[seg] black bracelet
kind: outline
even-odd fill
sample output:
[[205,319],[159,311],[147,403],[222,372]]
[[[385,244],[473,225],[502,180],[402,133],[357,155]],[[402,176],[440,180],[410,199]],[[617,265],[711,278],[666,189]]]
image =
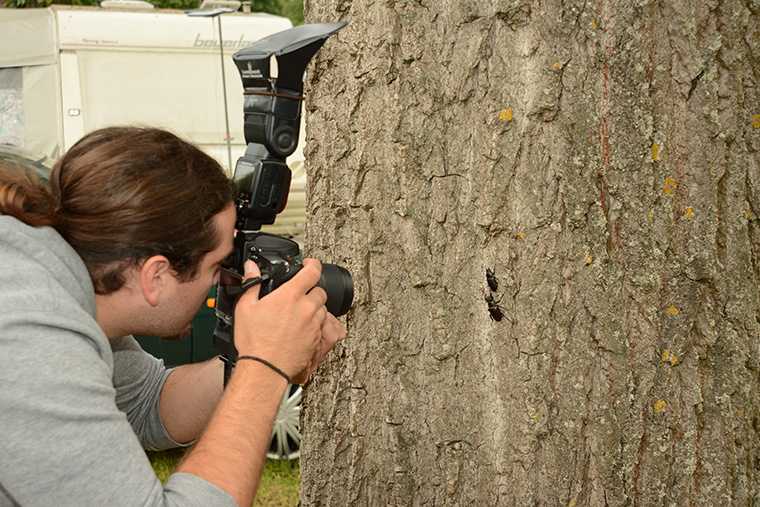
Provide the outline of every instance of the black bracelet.
[[252,360],[257,361],[267,366],[285,378],[289,385],[291,382],[290,377],[284,372],[275,366],[271,363],[261,358],[253,356],[243,355],[245,356],[239,356],[236,360]]

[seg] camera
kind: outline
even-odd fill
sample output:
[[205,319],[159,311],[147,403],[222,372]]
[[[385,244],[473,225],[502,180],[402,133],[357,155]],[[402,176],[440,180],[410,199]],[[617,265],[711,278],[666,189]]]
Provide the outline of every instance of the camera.
[[[260,297],[264,297],[292,278],[302,268],[299,245],[291,239],[259,231],[263,225],[274,223],[276,216],[285,208],[292,174],[284,159],[295,151],[298,142],[303,94],[303,76],[306,66],[328,37],[344,27],[347,23],[320,23],[300,26],[265,37],[233,55],[233,59],[240,73],[244,89],[244,131],[247,147],[243,156],[237,161],[233,178],[239,190],[236,200],[236,231],[233,254],[223,264],[217,291],[215,310],[217,322],[214,334],[214,345],[225,362],[225,383],[237,359],[233,336],[235,304],[245,291],[243,264],[249,259],[255,261],[260,270]],[[349,272],[340,266],[324,263],[318,285],[327,293],[327,310],[335,316],[346,314],[353,300],[353,281]],[[275,79],[270,73],[271,55],[277,57],[278,75]]]

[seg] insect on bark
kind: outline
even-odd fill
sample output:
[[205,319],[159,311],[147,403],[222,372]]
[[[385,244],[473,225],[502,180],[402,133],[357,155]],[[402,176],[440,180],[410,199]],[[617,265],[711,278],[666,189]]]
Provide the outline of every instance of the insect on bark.
[[499,281],[494,272],[490,268],[486,268],[486,277],[487,283],[491,291],[493,292],[497,291],[498,287]]
[[494,298],[492,292],[489,292],[489,295],[486,295],[484,290],[482,290],[483,295],[484,299],[487,303],[490,316],[491,319],[497,322],[501,321],[503,317],[501,309],[499,305],[500,299],[497,303]]

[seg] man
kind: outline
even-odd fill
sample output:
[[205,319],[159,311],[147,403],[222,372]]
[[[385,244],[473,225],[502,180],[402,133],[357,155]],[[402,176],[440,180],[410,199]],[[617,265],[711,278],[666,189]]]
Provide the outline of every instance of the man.
[[[251,505],[262,470],[273,420],[288,382],[303,383],[338,340],[345,338],[345,328],[326,312],[324,290],[315,287],[322,267],[311,258],[293,279],[259,301],[257,288],[250,289],[239,299],[235,312],[235,343],[240,354],[254,359],[239,361],[226,389],[222,390],[222,364],[218,360],[165,371],[162,362],[143,352],[130,335],[139,333],[175,339],[187,334],[191,322],[232,249],[235,217],[233,185],[215,161],[193,146],[162,130],[135,128],[109,128],[85,136],[53,167],[49,189],[31,177],[5,169],[0,174],[0,506],[11,505]],[[142,448],[163,449],[197,440],[164,488],[157,480]],[[246,278],[260,274],[252,261],[245,264]]]

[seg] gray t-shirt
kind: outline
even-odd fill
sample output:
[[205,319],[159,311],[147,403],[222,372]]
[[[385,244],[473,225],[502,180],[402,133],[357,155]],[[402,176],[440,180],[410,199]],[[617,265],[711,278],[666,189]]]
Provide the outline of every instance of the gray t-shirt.
[[109,341],[96,323],[94,291],[87,270],[77,254],[52,227],[31,228],[11,217],[0,215],[0,506],[131,506],[136,505],[235,506],[231,495],[195,475],[174,473],[164,487],[155,475],[143,449],[163,449],[177,446],[162,425],[158,408],[158,397],[168,372],[161,361],[144,352],[131,336]]

